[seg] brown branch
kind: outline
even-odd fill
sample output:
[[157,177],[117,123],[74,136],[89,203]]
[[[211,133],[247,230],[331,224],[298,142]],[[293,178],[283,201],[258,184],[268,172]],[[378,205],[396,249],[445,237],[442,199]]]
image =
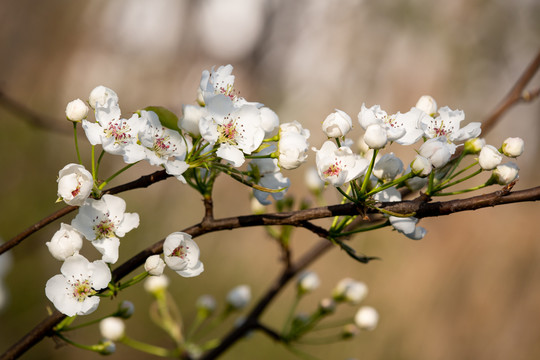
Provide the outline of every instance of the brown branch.
[[527,101],[527,92],[525,92],[525,88],[534,76],[540,67],[540,50],[533,60],[518,79],[512,88],[495,109],[482,123],[482,132],[487,133],[499,120],[503,114],[516,104],[522,101]]

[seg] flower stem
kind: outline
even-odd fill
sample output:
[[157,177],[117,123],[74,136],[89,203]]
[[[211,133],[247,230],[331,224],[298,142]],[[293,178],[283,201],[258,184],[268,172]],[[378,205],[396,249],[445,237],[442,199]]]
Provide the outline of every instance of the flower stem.
[[101,190],[111,181],[116,177],[137,163],[136,161],[135,163],[129,164],[124,167],[115,173],[99,185],[98,189]]
[[152,345],[135,340],[125,336],[118,341],[125,345],[137,350],[150,354],[162,357],[179,357],[180,353],[179,349],[170,350],[168,349]]
[[78,145],[77,130],[77,122],[73,122],[74,138],[75,147],[78,160],[79,164],[83,165],[82,164],[82,162],[80,154]]
[[365,194],[374,165],[376,157],[377,157],[379,150],[380,149],[375,149],[369,166],[364,176],[364,180],[361,187],[360,192],[361,194]]
[[285,322],[282,329],[282,336],[286,337],[291,334],[288,334],[290,326],[293,320],[294,314],[302,296],[301,292],[297,292],[294,300],[290,308]]

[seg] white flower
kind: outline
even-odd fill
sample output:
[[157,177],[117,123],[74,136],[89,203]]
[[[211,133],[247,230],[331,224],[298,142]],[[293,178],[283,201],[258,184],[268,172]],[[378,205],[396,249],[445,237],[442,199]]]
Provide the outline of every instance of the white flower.
[[251,299],[251,291],[249,285],[240,285],[230,290],[226,297],[226,301],[229,306],[234,309],[238,310],[242,309],[247,306]]
[[417,227],[418,219],[414,217],[400,217],[390,216],[389,219],[394,229],[403,234],[409,238],[414,240],[418,240],[422,239],[425,235],[427,231],[422,227]]
[[87,105],[80,99],[76,99],[68,103],[65,111],[67,119],[73,122],[79,122],[86,118],[89,110]]
[[[418,177],[413,177],[407,180],[406,181],[406,186],[412,191],[417,191],[425,187],[427,184],[429,180],[427,177],[422,177],[424,178]],[[409,167],[409,171],[410,173],[410,169]]]
[[245,160],[244,154],[250,154],[260,146],[264,138],[265,132],[262,127],[261,120],[260,111],[255,105],[247,104],[240,107],[235,107],[231,99],[225,96],[217,95],[207,100],[208,115],[200,119],[199,126],[199,130],[203,138],[211,144],[219,145],[217,155],[230,163],[235,167],[241,166]]
[[343,301],[348,302],[352,304],[358,304],[367,296],[368,292],[368,288],[366,284],[360,281],[355,280],[350,278],[345,278],[339,281],[332,293],[333,297],[336,301]]
[[93,181],[92,174],[83,166],[78,164],[70,163],[59,171],[58,180],[58,195],[67,205],[78,206],[82,205],[91,193],[93,186]]
[[319,276],[314,272],[310,271],[303,271],[299,276],[297,282],[297,288],[300,294],[303,294],[311,292],[318,288],[320,284]]
[[180,118],[178,122],[178,127],[191,134],[195,136],[200,136],[199,126],[199,122],[201,118],[207,115],[207,109],[203,107],[196,105],[183,105],[183,114]]
[[208,99],[215,95],[221,94],[226,96],[235,101],[237,97],[234,88],[234,81],[235,77],[232,73],[233,68],[231,64],[225,66],[221,66],[216,70],[212,69],[211,71],[205,70],[202,73],[198,94],[198,100],[201,105],[207,104]]
[[140,118],[138,114],[133,114],[130,119],[122,119],[117,97],[109,97],[103,105],[99,100],[95,110],[96,123],[85,120],[82,121],[82,126],[89,141],[93,145],[101,144],[104,151],[111,154],[118,155],[122,155],[126,163],[134,163],[144,158],[144,154],[137,142],[137,133],[140,127],[144,124],[144,120]]
[[519,156],[523,153],[524,149],[524,140],[518,137],[508,137],[503,143],[502,147],[502,151],[506,156],[515,158]]
[[165,167],[167,174],[175,176],[179,180],[185,183],[185,178],[181,175],[190,167],[184,160],[191,144],[177,131],[169,129],[161,125],[158,115],[152,111],[142,111],[141,113],[141,118],[145,121],[143,126],[141,126],[138,133],[138,138],[142,146],[135,151],[142,151],[143,155],[137,155],[138,158],[145,157],[151,165],[162,165]]
[[265,132],[265,135],[270,135],[273,131],[275,128],[279,126],[279,118],[275,112],[269,108],[267,107],[261,107],[259,109],[261,120],[261,126]]
[[289,170],[297,168],[307,160],[307,152],[309,145],[307,140],[310,136],[309,130],[303,128],[299,122],[294,121],[290,123],[285,123],[280,125],[278,146],[279,152],[278,164],[281,168]]
[[153,256],[149,256],[145,262],[144,268],[150,275],[154,276],[158,276],[162,275],[165,267],[165,263],[162,258],[158,255],[151,255]]
[[91,91],[89,98],[89,103],[92,108],[95,109],[99,106],[104,106],[111,98],[114,103],[118,103],[119,98],[115,92],[111,89],[104,86],[98,86]]
[[500,164],[502,160],[502,155],[494,146],[490,145],[485,145],[480,152],[478,160],[480,167],[484,170],[492,170],[496,168]]
[[107,287],[111,279],[111,273],[106,263],[101,260],[97,260],[91,263],[86,258],[77,254],[66,259],[61,268],[61,274],[56,275],[47,281],[45,292],[48,298],[60,312],[68,316],[81,315],[85,315],[94,311],[98,307],[101,297],[95,296],[96,291]]
[[362,306],[357,312],[354,319],[357,326],[361,329],[370,331],[375,329],[378,323],[379,317],[378,312],[373,307],[367,306]]
[[381,180],[386,181],[390,181],[395,179],[403,170],[403,162],[397,157],[393,153],[389,153],[382,156],[375,164],[373,170],[372,174]]
[[118,237],[122,237],[128,232],[139,226],[139,217],[137,213],[125,213],[126,204],[124,200],[116,196],[106,194],[99,200],[89,199],[80,207],[79,212],[72,222],[72,226],[84,235],[103,256],[104,261],[110,263],[115,263],[118,259],[118,253],[119,241]]
[[442,136],[431,139],[429,139],[419,148],[419,154],[430,161],[435,168],[440,168],[448,163],[453,153],[455,153],[456,145],[448,142],[445,136]]
[[70,225],[61,222],[61,228],[53,236],[50,242],[47,242],[46,244],[50,252],[54,258],[63,261],[67,258],[76,254],[82,248],[83,242],[83,238],[81,234],[75,229]]
[[168,235],[163,244],[163,252],[166,264],[174,271],[178,274],[184,277],[192,277],[197,276],[204,271],[203,263],[199,260],[200,250],[196,243],[192,240],[191,235],[181,232],[175,232],[169,235]]
[[434,119],[430,117],[426,117],[422,119],[422,123],[425,127],[425,135],[431,138],[445,136],[449,142],[464,141],[479,136],[481,132],[480,126],[481,122],[472,122],[460,129],[460,124],[465,118],[464,112],[460,110],[452,110],[446,106],[439,109],[439,116]]
[[[270,158],[264,158],[260,159],[252,159],[249,165],[250,170],[255,172],[257,176],[256,180],[257,184],[265,188],[274,190],[283,189],[282,191],[269,193],[255,188],[253,189],[253,193],[256,199],[263,205],[269,205],[271,202],[267,199],[269,194],[276,200],[280,200],[283,199],[285,193],[290,185],[289,179],[283,176],[278,165],[278,160]],[[259,152],[259,155],[268,155],[275,151],[275,145],[272,145]]]
[[339,148],[331,141],[326,141],[319,150],[313,149],[317,152],[316,157],[316,163],[319,176],[322,180],[331,184],[337,187],[357,178],[364,174],[369,164],[368,160],[362,158],[358,155],[354,154],[350,148],[343,146]]
[[124,336],[125,332],[125,326],[124,321],[117,317],[108,317],[100,321],[99,326],[100,332],[102,337],[109,340],[113,341],[117,341],[121,340]]
[[[380,109],[379,104],[367,109],[363,103],[360,113],[358,115],[358,120],[362,128],[366,130],[366,134],[363,139],[369,147],[373,149],[383,148],[387,141],[395,141],[402,145],[410,145],[419,140],[422,136],[424,131],[421,125],[425,118],[430,118],[427,114],[420,110],[415,108],[404,114],[398,113],[394,115],[388,116],[386,112]],[[381,128],[375,127],[367,129],[373,125],[377,125]]]
[[372,124],[367,127],[363,138],[364,142],[368,145],[370,149],[380,149],[387,145],[388,139],[386,130],[379,124]]
[[152,276],[147,278],[144,283],[143,286],[145,290],[146,291],[152,294],[156,294],[161,292],[165,290],[169,285],[169,280],[167,276],[165,275],[161,275],[159,276]]
[[352,126],[352,121],[349,115],[342,111],[335,108],[336,111],[326,117],[322,124],[322,129],[325,134],[330,138],[339,138],[344,136],[351,130]]
[[434,98],[428,95],[424,95],[420,97],[415,106],[415,108],[417,108],[423,111],[427,114],[431,116],[433,116],[437,111],[437,104]]
[[421,178],[426,177],[431,173],[432,169],[432,165],[430,160],[420,155],[416,155],[415,159],[413,161],[410,166],[409,170],[413,171],[413,172],[416,176],[421,177]]
[[515,180],[518,176],[519,171],[519,167],[514,162],[511,162],[499,165],[498,165],[494,171],[493,171],[492,175],[497,183],[501,185],[506,185],[510,183]]

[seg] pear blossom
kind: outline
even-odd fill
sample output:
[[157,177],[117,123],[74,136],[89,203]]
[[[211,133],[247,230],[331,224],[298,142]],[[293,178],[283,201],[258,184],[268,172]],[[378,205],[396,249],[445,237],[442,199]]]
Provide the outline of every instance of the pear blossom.
[[82,205],[91,193],[93,186],[93,178],[91,173],[82,165],[71,163],[60,170],[58,176],[58,195],[67,205],[78,206]]
[[431,173],[432,169],[432,165],[430,160],[420,155],[416,155],[415,159],[411,163],[409,169],[409,170],[414,172],[415,175],[422,178],[426,177]]
[[372,172],[375,176],[381,180],[386,181],[390,181],[395,179],[403,170],[403,162],[397,157],[393,153],[389,153],[382,156],[375,164]]
[[215,311],[216,307],[216,302],[215,298],[210,295],[203,295],[198,298],[196,302],[196,306],[197,310],[204,312],[208,317],[210,315]]
[[457,146],[454,144],[448,142],[445,136],[435,137],[436,138],[429,139],[421,146],[419,150],[419,154],[430,161],[435,168],[440,168],[447,164],[454,153]]
[[105,106],[109,101],[111,99],[113,103],[118,103],[119,98],[115,92],[111,89],[100,85],[92,90],[89,96],[89,103],[92,108],[95,109],[99,106]]
[[249,285],[240,285],[230,290],[226,297],[226,302],[232,309],[237,310],[243,309],[247,306],[251,299],[251,291]]
[[337,187],[357,178],[364,174],[369,164],[369,160],[361,158],[359,155],[354,154],[350,148],[343,146],[339,148],[337,146],[333,141],[326,141],[319,150],[313,149],[317,152],[316,159],[317,170],[320,178],[324,181]]
[[154,276],[158,276],[162,275],[165,267],[165,263],[163,259],[158,255],[151,255],[153,256],[149,256],[145,262],[144,268],[150,275]]
[[[282,191],[269,193],[255,188],[253,189],[253,193],[256,199],[263,205],[269,205],[271,202],[267,199],[269,194],[276,200],[282,200],[287,189],[290,185],[290,180],[283,176],[278,165],[278,160],[271,158],[261,158],[259,159],[252,159],[249,164],[249,168],[257,175],[255,179],[253,179],[258,185],[265,188],[274,190],[283,189]],[[260,155],[268,155],[276,150],[275,145],[272,145],[259,152]]]
[[121,340],[124,336],[125,332],[125,324],[123,320],[117,317],[108,317],[100,321],[99,326],[100,332],[102,337],[109,340],[113,341],[117,341]]
[[80,99],[75,99],[67,104],[65,112],[67,119],[73,122],[79,122],[87,117],[89,109],[87,105]]
[[335,108],[335,112],[327,116],[322,125],[323,132],[330,138],[339,138],[344,136],[351,130],[352,126],[352,121],[349,115],[342,111]]
[[289,170],[297,168],[307,160],[307,152],[309,145],[307,140],[310,136],[309,130],[303,128],[299,122],[293,121],[294,122],[281,124],[279,128],[279,140],[278,144],[279,154],[278,163],[281,168]]
[[519,168],[514,162],[509,162],[504,164],[498,165],[492,174],[492,178],[500,185],[506,185],[518,178]]
[[[394,229],[403,234],[409,238],[414,240],[418,240],[422,239],[425,235],[427,231],[422,227],[415,226],[420,220],[414,217],[405,217],[389,216],[388,218],[390,222]],[[397,202],[402,200],[401,193],[394,187],[392,187],[374,194],[373,198],[377,201],[382,202]]]
[[207,103],[208,115],[201,118],[199,125],[199,130],[203,138],[211,144],[218,146],[217,156],[229,162],[235,167],[241,166],[245,160],[244,154],[250,154],[260,146],[264,138],[265,132],[261,124],[261,118],[259,109],[254,105],[249,104],[239,107],[235,107],[231,99],[225,96],[216,96],[209,99]]
[[506,156],[514,158],[519,156],[523,153],[524,149],[524,140],[518,137],[508,137],[503,143],[502,147],[502,151]]
[[335,312],[336,308],[336,302],[331,298],[324,298],[319,301],[319,305],[318,307],[322,313],[327,314],[329,314]]
[[297,288],[299,293],[302,294],[308,293],[313,291],[320,286],[320,282],[319,277],[315,272],[309,271],[303,271],[299,276],[297,282]]
[[182,107],[183,111],[182,112],[183,114],[178,121],[178,127],[191,134],[195,136],[200,136],[199,126],[199,122],[201,118],[207,115],[207,109],[198,105],[183,105]]
[[111,279],[111,273],[106,263],[100,259],[90,263],[86,258],[79,254],[75,254],[65,260],[61,268],[61,274],[56,275],[47,281],[45,291],[47,297],[59,311],[68,316],[81,315],[89,314],[98,308],[100,297],[94,295],[100,290],[107,287]]
[[137,142],[137,133],[140,127],[144,125],[144,120],[140,118],[138,114],[133,114],[130,119],[125,119],[121,118],[121,111],[118,104],[117,97],[108,97],[103,105],[99,100],[95,109],[96,123],[86,120],[82,120],[82,126],[89,141],[93,145],[101,144],[104,151],[111,154],[118,155],[122,155],[125,163],[134,163],[144,158],[144,153],[141,152],[140,146]]
[[79,212],[73,220],[71,225],[85,236],[102,255],[105,262],[114,263],[118,260],[118,250],[120,242],[118,237],[122,237],[128,232],[139,226],[139,215],[136,213],[125,213],[126,204],[124,200],[116,196],[106,194],[100,200],[89,199],[80,207]]
[[[420,139],[425,131],[421,125],[425,118],[430,118],[426,113],[417,108],[413,108],[407,113],[398,113],[390,116],[377,105],[367,109],[364,103],[358,116],[358,120],[362,128],[366,130],[366,134],[363,140],[373,149],[378,149],[384,147],[387,141],[394,141],[402,145],[411,145]],[[367,129],[374,125],[380,126]],[[386,141],[383,141],[385,137]]]
[[185,180],[182,174],[190,167],[184,160],[192,144],[178,132],[165,127],[160,123],[158,115],[152,111],[148,111],[142,110],[141,117],[144,121],[144,125],[139,128],[138,137],[141,147],[133,149],[135,158],[145,158],[151,165],[164,166],[167,174],[174,176],[185,184]]
[[181,232],[174,232],[166,237],[163,246],[163,252],[166,265],[178,274],[184,277],[192,277],[197,276],[204,271],[203,263],[199,259],[200,251],[198,246],[189,234]]
[[237,98],[234,88],[234,75],[232,75],[233,66],[229,64],[225,66],[221,66],[216,70],[214,70],[214,66],[211,71],[203,70],[198,91],[198,102],[202,105],[207,104],[208,99],[215,95],[224,95],[228,97],[232,100],[236,100]]
[[279,117],[274,111],[267,107],[260,107],[259,110],[260,115],[261,119],[261,126],[265,132],[265,136],[269,136],[273,131],[273,130],[279,126]]
[[333,299],[337,301],[343,301],[348,302],[352,304],[358,304],[366,297],[368,293],[368,289],[367,285],[363,282],[355,280],[351,278],[344,278],[338,282],[332,293]]
[[354,317],[355,323],[360,329],[370,331],[375,329],[377,325],[379,320],[379,316],[377,311],[373,307],[367,306],[362,306],[357,312]]
[[480,152],[478,159],[478,163],[483,170],[492,170],[496,168],[500,164],[502,160],[502,155],[494,146],[490,145],[485,145]]
[[53,235],[52,240],[46,243],[46,244],[51,254],[55,259],[63,261],[67,258],[79,253],[77,252],[82,248],[83,242],[83,236],[75,229],[70,225],[61,222],[61,228]]
[[425,126],[425,135],[430,138],[445,136],[449,142],[463,141],[477,137],[481,134],[480,122],[472,122],[468,124],[463,128],[460,128],[460,124],[465,118],[465,113],[461,110],[452,110],[446,106],[438,109],[439,116],[434,119],[431,117],[424,117],[421,121],[423,126]]
[[423,111],[427,114],[431,116],[433,116],[437,111],[437,104],[434,98],[428,95],[424,95],[419,98],[419,99],[416,104],[415,107],[416,108]]

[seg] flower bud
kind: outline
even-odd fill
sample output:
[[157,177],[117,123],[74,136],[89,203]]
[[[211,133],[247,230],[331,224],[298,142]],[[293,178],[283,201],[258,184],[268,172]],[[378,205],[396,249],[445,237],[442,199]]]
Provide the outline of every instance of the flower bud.
[[403,162],[397,157],[393,153],[389,153],[382,156],[376,163],[373,169],[373,175],[381,180],[386,181],[390,181],[395,179],[403,170]]
[[339,138],[344,136],[351,130],[352,126],[352,121],[349,115],[344,112],[340,110],[336,109],[336,111],[326,117],[322,124],[322,129],[325,134],[330,138]]
[[263,214],[266,212],[266,208],[265,205],[261,204],[261,203],[256,197],[252,197],[250,202],[251,210],[254,213],[252,214],[259,215]]
[[494,171],[493,170],[492,176],[497,183],[501,185],[506,185],[510,183],[515,180],[518,176],[519,170],[518,166],[514,162],[511,162],[499,165],[498,165]]
[[275,112],[269,108],[267,107],[263,107],[259,109],[261,120],[261,126],[265,132],[266,134],[270,134],[278,125],[279,127],[279,118]]
[[205,315],[205,317],[209,316],[215,311],[216,307],[216,301],[212,296],[208,295],[202,295],[197,299],[196,304],[196,308]]
[[466,141],[464,145],[464,152],[467,154],[478,154],[485,145],[485,141],[486,140],[476,137]]
[[280,124],[278,148],[279,152],[278,163],[281,168],[289,170],[297,168],[306,161],[307,157],[308,144],[307,140],[310,136],[309,130],[302,128],[301,124],[296,121],[289,123]]
[[419,149],[419,154],[424,157],[431,161],[432,165],[436,168],[440,168],[447,164],[449,161],[453,152],[447,142],[446,138],[444,137],[438,137],[427,140]]
[[125,331],[125,326],[124,321],[117,317],[109,317],[100,321],[99,326],[101,336],[109,340],[117,341],[123,338]]
[[121,318],[126,319],[130,318],[133,314],[135,310],[134,304],[131,301],[125,300],[120,303],[117,311],[115,315],[116,316]]
[[426,158],[420,155],[416,155],[415,160],[414,159],[410,166],[412,171],[416,176],[421,177],[426,177],[430,174],[432,169],[432,165],[430,161]]
[[81,234],[74,228],[70,225],[63,223],[61,225],[61,229],[56,232],[53,236],[50,242],[47,242],[46,244],[51,254],[55,259],[63,261],[67,258],[77,253],[82,248],[83,242],[83,238]]
[[307,271],[303,271],[299,276],[297,283],[298,294],[303,294],[311,292],[320,286],[320,281],[318,276],[315,272]]
[[429,115],[432,116],[437,112],[437,104],[434,98],[428,95],[424,95],[420,97],[415,106],[417,108],[423,111]]
[[66,204],[74,206],[81,206],[91,193],[93,186],[93,178],[91,173],[82,165],[71,163],[59,171],[58,180],[58,189],[57,193],[60,199],[64,201]]
[[158,255],[153,255],[148,257],[145,263],[144,268],[150,275],[154,276],[158,276],[162,275],[165,267],[165,263],[163,259]]
[[97,351],[100,355],[109,355],[113,354],[116,350],[116,346],[114,342],[107,340],[103,342],[102,342],[94,347],[93,349]]
[[333,291],[333,296],[334,300],[339,301],[345,301],[354,304],[358,304],[367,296],[368,290],[367,286],[362,282],[354,280],[350,278],[345,278],[338,282],[338,283]]
[[91,91],[89,98],[89,102],[90,106],[94,109],[99,106],[104,106],[109,99],[113,98],[116,103],[118,102],[118,96],[113,90],[108,88],[104,86],[98,86]]
[[524,142],[522,138],[516,137],[515,138],[509,137],[503,143],[502,147],[502,151],[506,156],[515,158],[519,156],[523,153],[524,149]]
[[485,145],[480,152],[478,160],[479,164],[483,170],[492,170],[496,168],[500,164],[502,160],[502,155],[494,146],[490,145]]
[[364,136],[364,142],[372,149],[381,149],[386,145],[387,141],[387,134],[385,129],[381,126],[377,124],[372,124],[367,127]]
[[167,288],[169,284],[169,280],[167,276],[165,275],[162,275],[158,276],[152,276],[147,278],[144,283],[144,289],[148,292],[154,295],[155,295],[167,289]]
[[80,99],[76,99],[68,103],[65,110],[66,116],[69,121],[75,122],[79,122],[86,118],[89,110],[87,105]]
[[319,307],[320,311],[324,314],[329,314],[334,312],[336,308],[336,304],[334,300],[330,298],[322,298],[319,303]]
[[346,324],[343,328],[341,333],[342,339],[349,339],[357,335],[360,331],[360,329],[354,324]]
[[247,306],[251,299],[251,292],[249,286],[245,285],[239,285],[231,290],[227,295],[226,300],[229,306],[234,309],[238,310],[242,309]]
[[367,306],[362,306],[357,312],[354,319],[357,326],[361,329],[370,331],[375,329],[378,323],[379,317],[378,313],[373,307]]

